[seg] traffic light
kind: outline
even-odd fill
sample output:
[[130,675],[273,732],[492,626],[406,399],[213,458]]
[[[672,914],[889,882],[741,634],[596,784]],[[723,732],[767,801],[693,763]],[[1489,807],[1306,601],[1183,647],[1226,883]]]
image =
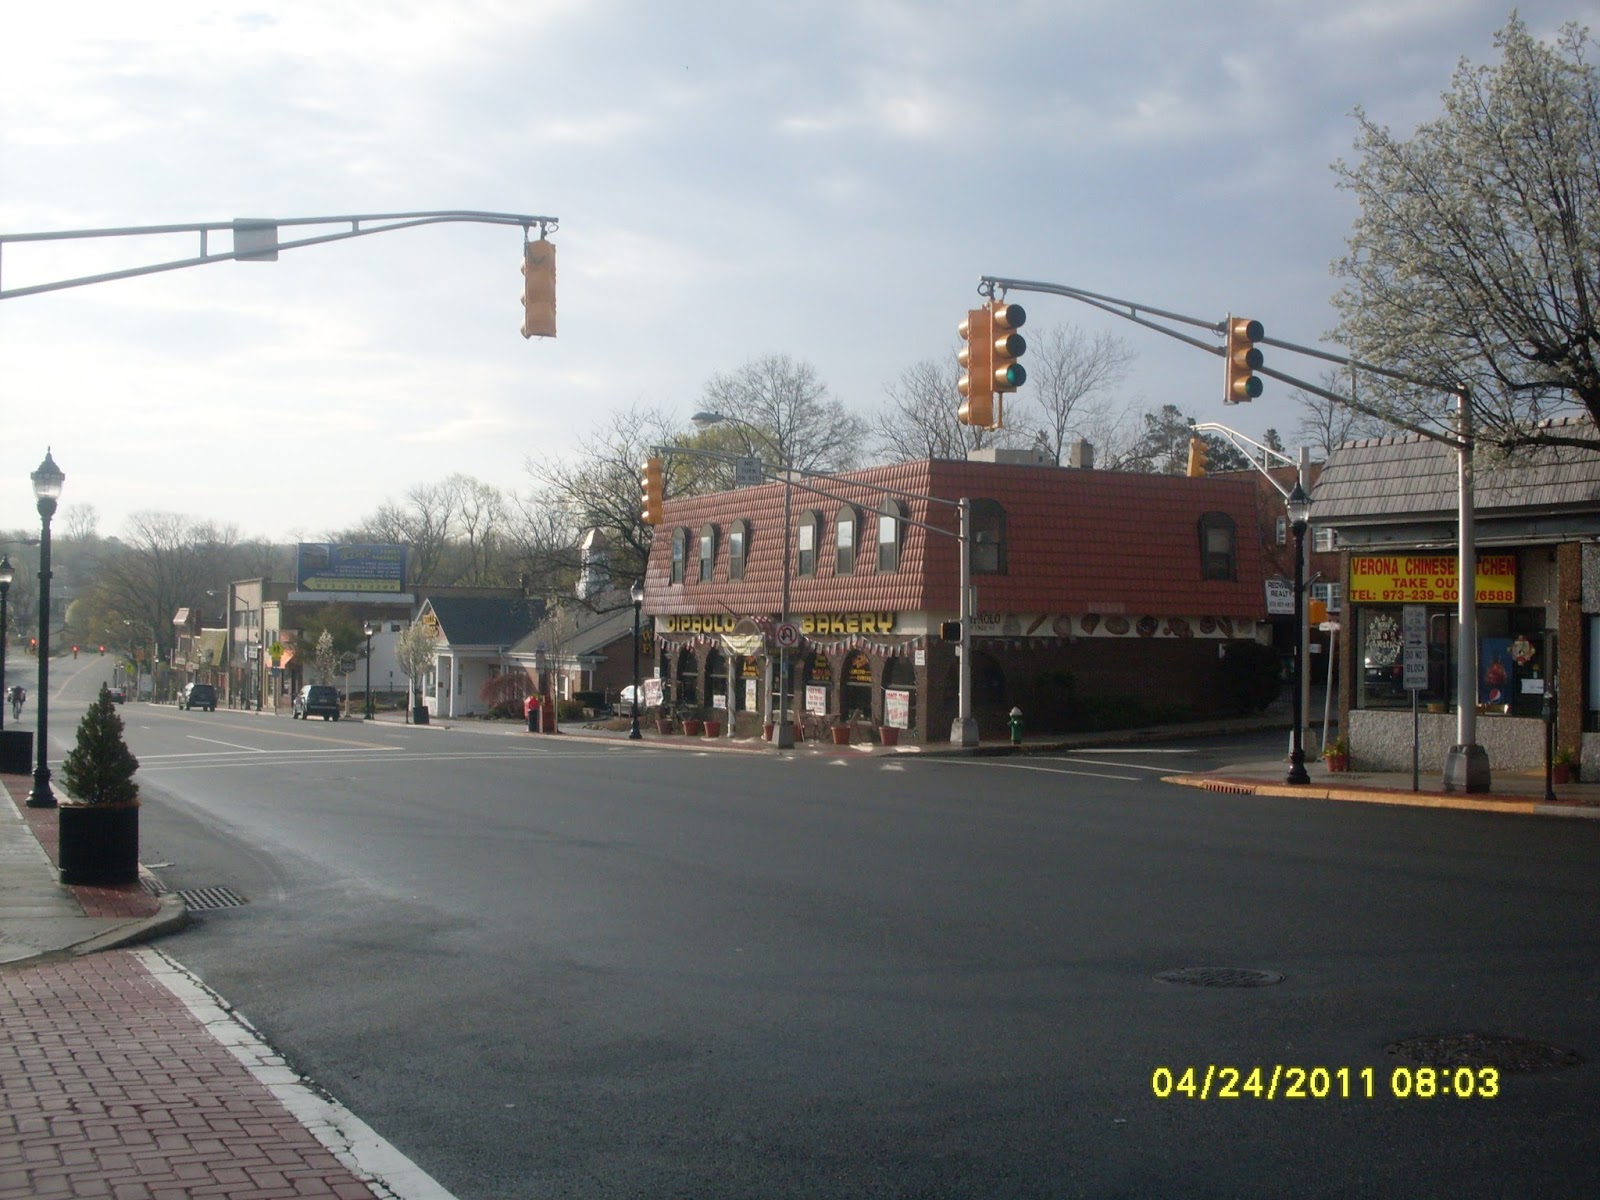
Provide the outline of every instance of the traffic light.
[[958,390],[963,399],[958,410],[958,420],[965,425],[988,429],[996,428],[993,386],[993,311],[987,305],[970,311],[957,330],[966,343],[956,356],[965,372],[958,381]]
[[945,621],[940,623],[940,637],[943,642],[950,643],[957,643],[961,641],[961,621]]
[[1190,437],[1188,447],[1187,475],[1192,478],[1205,476],[1208,464],[1208,459],[1206,443],[1202,437],[1197,435]]
[[1225,376],[1225,403],[1232,404],[1252,400],[1262,395],[1263,383],[1252,373],[1263,365],[1263,353],[1253,345],[1264,337],[1264,329],[1259,321],[1229,316],[1226,323]]
[[106,652],[106,648],[103,644],[99,646],[99,655],[104,656]]
[[524,262],[521,269],[525,277],[523,300],[525,311],[521,332],[526,339],[535,336],[556,337],[555,245],[541,237],[540,240],[525,243]]
[[30,638],[29,648],[31,653],[37,655],[38,649],[38,641],[37,637]]
[[1026,381],[1026,370],[1017,361],[1027,349],[1026,338],[1014,331],[1025,323],[1026,314],[1022,306],[996,301],[991,306],[993,322],[991,332],[993,351],[991,362],[991,374],[996,392],[1013,392]]
[[641,485],[642,522],[653,526],[662,524],[664,520],[663,508],[664,496],[664,459],[658,456],[649,457],[642,465],[640,481]]

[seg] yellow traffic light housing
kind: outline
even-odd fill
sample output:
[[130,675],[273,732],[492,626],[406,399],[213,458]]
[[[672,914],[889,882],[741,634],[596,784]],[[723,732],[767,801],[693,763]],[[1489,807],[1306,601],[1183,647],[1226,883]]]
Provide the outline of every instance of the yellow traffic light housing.
[[664,460],[657,455],[645,460],[641,467],[641,519],[644,524],[655,526],[663,523],[664,483]]
[[958,390],[963,399],[958,410],[958,420],[964,424],[989,430],[997,427],[993,386],[993,310],[986,305],[970,311],[957,330],[966,343],[958,353],[958,362],[965,370],[958,383]]
[[1261,395],[1264,384],[1252,373],[1263,365],[1263,354],[1254,344],[1264,338],[1264,329],[1259,321],[1229,316],[1226,322],[1225,375],[1225,389],[1224,402],[1231,404],[1255,399]]
[[538,240],[525,243],[525,256],[521,270],[525,277],[523,301],[525,312],[521,332],[524,337],[556,337],[555,245],[542,237]]
[[1206,444],[1203,438],[1197,435],[1190,437],[1188,447],[1187,476],[1193,478],[1206,476],[1208,464],[1208,457]]
[[991,304],[992,321],[990,333],[992,352],[990,367],[995,391],[1003,393],[1013,392],[1026,381],[1026,371],[1017,360],[1027,350],[1026,338],[1014,331],[1023,325],[1026,319],[1025,310],[1019,305],[996,301]]

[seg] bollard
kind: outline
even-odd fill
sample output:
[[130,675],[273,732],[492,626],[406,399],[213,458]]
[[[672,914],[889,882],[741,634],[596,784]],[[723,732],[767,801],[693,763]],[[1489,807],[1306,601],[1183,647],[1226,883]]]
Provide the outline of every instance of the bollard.
[[1013,707],[1009,714],[1009,723],[1011,742],[1013,746],[1020,746],[1022,740],[1023,714],[1019,707]]

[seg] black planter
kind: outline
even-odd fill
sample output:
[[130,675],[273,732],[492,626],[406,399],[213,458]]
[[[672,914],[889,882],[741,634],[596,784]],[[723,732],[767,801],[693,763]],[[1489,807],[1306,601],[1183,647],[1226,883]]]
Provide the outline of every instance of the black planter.
[[416,705],[413,709],[413,724],[420,725],[425,725],[429,724],[429,709],[424,705]]
[[59,809],[59,871],[62,884],[104,886],[138,882],[139,876],[139,805],[88,805],[62,804]]
[[31,774],[34,768],[32,760],[33,734],[31,730],[0,730],[0,773],[21,774]]

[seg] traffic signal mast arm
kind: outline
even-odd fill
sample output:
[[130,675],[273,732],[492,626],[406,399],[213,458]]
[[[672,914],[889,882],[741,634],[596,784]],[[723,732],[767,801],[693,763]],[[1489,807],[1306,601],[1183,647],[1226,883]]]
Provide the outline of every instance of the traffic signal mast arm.
[[[189,233],[200,234],[200,256],[0,291],[0,300],[225,261],[270,261],[280,251],[438,223],[479,223],[520,226],[526,231],[537,225],[542,239],[560,226],[556,217],[458,210],[424,212],[274,219],[241,218],[219,222],[12,234],[0,234],[0,249],[10,243],[74,240]],[[348,223],[349,230],[283,242],[276,240],[279,227]],[[223,231],[232,232],[235,247],[229,252],[209,253],[208,234]]]

